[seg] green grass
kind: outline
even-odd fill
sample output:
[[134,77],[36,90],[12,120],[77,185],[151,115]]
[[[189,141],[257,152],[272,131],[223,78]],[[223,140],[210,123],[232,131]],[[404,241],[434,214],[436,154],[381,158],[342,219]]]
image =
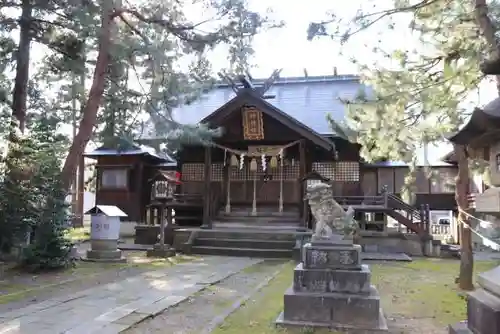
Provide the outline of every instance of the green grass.
[[[414,319],[417,325],[417,330],[423,330],[429,332],[428,328],[441,328],[449,324],[465,319],[466,315],[466,306],[463,294],[456,289],[454,281],[459,269],[459,262],[455,260],[435,259],[417,259],[410,263],[392,263],[371,265],[373,282],[378,288],[381,295],[382,303],[386,316],[396,319],[396,323]],[[233,333],[237,334],[250,333],[268,334],[285,333],[332,333],[324,330],[314,330],[306,328],[294,330],[275,328],[274,321],[283,308],[283,293],[291,285],[294,265],[290,263],[284,269],[270,284],[237,311],[227,318],[223,324],[212,333],[217,334],[226,334]],[[475,270],[476,274],[492,268],[499,263],[494,261],[475,262]]]
[[85,241],[90,239],[90,227],[79,227],[77,228],[70,228],[66,233],[67,238],[73,242],[78,242]]

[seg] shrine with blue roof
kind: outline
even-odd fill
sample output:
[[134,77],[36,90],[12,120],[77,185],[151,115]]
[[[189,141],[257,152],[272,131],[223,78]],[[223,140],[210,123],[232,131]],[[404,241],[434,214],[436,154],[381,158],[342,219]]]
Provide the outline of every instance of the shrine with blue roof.
[[[361,94],[369,98],[372,93],[370,88],[362,84],[356,75],[342,75],[280,78],[278,71],[266,80],[253,80],[248,77],[228,78],[200,96],[196,101],[176,108],[172,113],[173,119],[182,124],[202,124],[222,130],[222,135],[213,139],[210,145],[187,143],[174,155],[159,153],[158,146],[166,139],[151,130],[136,142],[117,148],[110,144],[86,155],[97,160],[98,180],[96,204],[117,205],[138,225],[137,229],[156,224],[151,193],[154,185],[148,183],[160,170],[180,179],[169,207],[175,210],[175,234],[171,242],[182,246],[190,240],[189,249],[202,253],[219,253],[222,244],[211,239],[229,239],[214,233],[223,229],[264,231],[268,234],[307,233],[313,228],[314,222],[304,196],[307,183],[318,182],[318,177],[331,184],[337,201],[345,207],[352,206],[364,229],[384,232],[386,217],[392,217],[409,233],[422,237],[430,234],[429,210],[456,210],[452,185],[457,169],[452,160],[430,167],[437,170],[438,178],[431,181],[422,169],[417,176],[416,202],[412,206],[402,201],[399,194],[409,167],[402,163],[386,161],[373,164],[364,163],[360,156],[360,146],[349,141],[344,134],[335,132],[328,120],[328,115],[338,124],[342,124],[346,116],[345,101],[353,101]],[[194,229],[203,236],[192,240],[189,236]],[[280,249],[291,251],[293,243]],[[244,249],[255,249],[263,247],[247,245]]]

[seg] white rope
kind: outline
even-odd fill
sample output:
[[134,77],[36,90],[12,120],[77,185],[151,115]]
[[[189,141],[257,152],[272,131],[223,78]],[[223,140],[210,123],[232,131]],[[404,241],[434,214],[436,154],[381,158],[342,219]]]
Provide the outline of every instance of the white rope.
[[[248,152],[240,150],[230,148],[216,143],[212,143],[212,145],[216,147],[230,152],[239,156],[244,155],[249,156]],[[280,152],[297,144],[302,140],[297,140],[286,145],[279,147]],[[252,156],[257,157],[262,155],[263,154],[260,153],[252,155]]]
[[494,223],[487,221],[483,220],[472,215],[459,207],[458,210],[469,218],[475,219],[475,220],[479,222],[479,225],[483,228],[488,228],[494,225]]
[[496,251],[500,251],[500,244],[499,244],[488,238],[484,236],[478,232],[465,222],[459,218],[458,223],[461,224],[467,228],[479,237],[482,241],[483,245]]

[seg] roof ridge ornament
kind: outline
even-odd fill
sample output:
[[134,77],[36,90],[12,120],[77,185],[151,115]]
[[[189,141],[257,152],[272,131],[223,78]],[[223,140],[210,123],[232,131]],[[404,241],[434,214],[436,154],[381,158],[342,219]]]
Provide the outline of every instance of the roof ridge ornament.
[[247,70],[246,75],[239,75],[238,80],[242,86],[238,86],[234,80],[227,74],[223,71],[218,72],[219,77],[229,85],[236,94],[237,94],[243,91],[250,90],[254,92],[259,96],[265,99],[271,99],[275,97],[274,95],[264,95],[272,86],[277,79],[279,79],[282,69],[275,69],[269,78],[265,80],[262,86],[255,86],[253,83],[253,78]]

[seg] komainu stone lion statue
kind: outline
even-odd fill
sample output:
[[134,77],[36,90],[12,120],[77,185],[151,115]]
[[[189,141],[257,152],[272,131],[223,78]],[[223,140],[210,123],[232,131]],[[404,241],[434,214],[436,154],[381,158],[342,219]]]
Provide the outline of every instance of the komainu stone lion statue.
[[335,201],[333,197],[333,193],[331,185],[321,182],[307,185],[307,190],[306,199],[307,199],[316,222],[315,230],[313,236],[314,239],[331,239],[338,235],[352,236],[358,227],[357,223],[354,219],[354,211],[350,206],[346,212],[340,204]]

